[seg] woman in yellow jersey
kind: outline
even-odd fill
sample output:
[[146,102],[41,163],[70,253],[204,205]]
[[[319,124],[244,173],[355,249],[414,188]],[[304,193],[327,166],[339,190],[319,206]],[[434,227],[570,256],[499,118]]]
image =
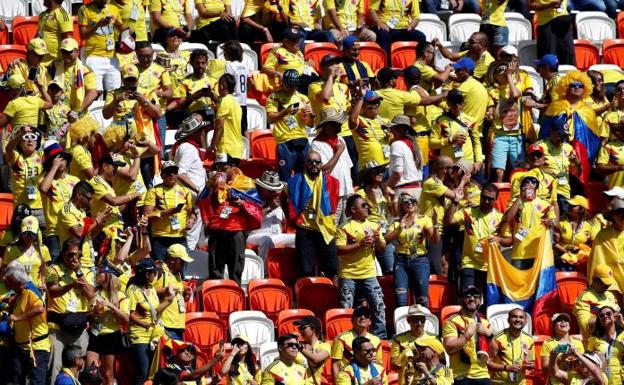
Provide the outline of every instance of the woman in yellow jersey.
[[575,195],[569,201],[569,206],[566,218],[560,222],[559,230],[560,232],[560,239],[554,246],[556,257],[557,270],[569,271],[573,271],[578,264],[585,265],[594,239],[597,232],[595,227],[590,222],[587,213],[589,206],[588,200],[584,196]]
[[427,256],[427,243],[437,243],[439,239],[439,233],[437,229],[437,215],[434,211],[431,217],[419,216],[418,200],[412,195],[408,193],[401,193],[399,199],[398,220],[391,224],[385,236],[386,243],[397,240],[394,268],[394,280],[396,303],[396,307],[407,306],[408,288],[412,290],[417,302],[426,306],[428,302],[428,289],[430,266]]
[[14,260],[18,261],[23,265],[33,284],[41,290],[45,287],[45,280],[48,262],[52,261],[47,247],[42,244],[39,238],[39,225],[37,219],[33,216],[27,216],[21,223],[21,232],[17,242],[11,245],[6,249],[2,258],[2,268]]
[[221,370],[221,374],[226,377],[228,385],[255,385],[260,384],[262,373],[249,343],[242,337],[238,336],[231,340],[232,349],[230,354],[224,362]]
[[605,360],[603,366],[604,373],[607,375],[609,385],[622,385],[622,374],[621,361],[624,356],[624,337],[622,323],[622,317],[616,304],[612,306],[604,306],[598,311],[596,326],[593,335],[589,337],[586,346],[587,351],[599,353]]
[[103,385],[112,385],[114,381],[114,367],[116,356],[123,352],[124,347],[122,340],[123,336],[120,328],[120,324],[127,324],[129,320],[129,302],[124,292],[120,290],[119,277],[121,272],[105,260],[98,268],[98,272],[96,276],[96,294],[95,301],[91,310],[92,323],[89,332],[89,343],[87,351],[87,362],[100,362],[100,367],[104,380]]
[[280,1],[273,0],[269,1],[263,0],[245,0],[245,4],[243,10],[240,21],[239,29],[240,41],[251,44],[259,40],[267,43],[277,42],[281,39],[282,31],[287,25],[285,21],[287,17]]
[[[555,350],[560,346],[573,345],[580,354],[584,352],[583,342],[579,339],[570,337],[571,317],[566,313],[556,313],[551,317],[552,323],[553,336],[544,341],[541,350],[540,357],[542,364],[542,370],[548,377],[549,385],[561,385],[561,382],[549,374],[550,353]],[[559,368],[565,371],[569,371],[571,367],[570,361],[565,359],[563,354],[560,353],[557,359]],[[558,348],[563,351],[568,348]]]
[[186,36],[185,32],[180,29],[172,29],[168,32],[167,43],[164,52],[159,52],[156,57],[155,61],[166,69],[169,73],[171,80],[171,86],[173,90],[173,98],[179,98],[185,96],[182,92],[181,83],[188,74],[188,66],[190,59],[190,51],[182,51],[179,49]]
[[191,41],[200,43],[204,43],[212,40],[213,41],[223,42],[231,40],[238,40],[237,18],[232,14],[231,4],[232,0],[195,0],[195,6],[198,14],[196,30],[192,32]]

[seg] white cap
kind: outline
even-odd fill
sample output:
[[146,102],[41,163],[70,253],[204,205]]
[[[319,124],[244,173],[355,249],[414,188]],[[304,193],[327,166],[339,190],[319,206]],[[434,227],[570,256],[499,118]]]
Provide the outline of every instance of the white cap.
[[125,45],[131,50],[135,50],[135,40],[130,33],[130,29],[125,29],[121,34],[120,39],[120,43]]
[[503,47],[501,51],[509,55],[518,56],[518,52],[517,48],[511,45],[507,45]]
[[603,195],[604,194],[610,197],[615,197],[620,199],[624,199],[624,189],[618,186],[616,186],[609,190],[603,191]]

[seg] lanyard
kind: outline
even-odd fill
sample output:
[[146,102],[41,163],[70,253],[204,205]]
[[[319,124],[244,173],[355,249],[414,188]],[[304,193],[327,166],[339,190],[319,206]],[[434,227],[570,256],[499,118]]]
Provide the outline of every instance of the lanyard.
[[574,244],[576,235],[581,231],[583,227],[584,221],[581,221],[581,222],[575,230],[572,229],[572,222],[570,222],[570,226],[572,231],[572,237],[571,241],[573,245]]
[[[484,235],[489,235],[490,232],[495,223],[495,210],[492,210],[490,214],[490,218],[489,223],[485,221],[486,225],[486,229],[484,229],[488,232]],[[484,215],[483,217],[477,220],[476,223],[477,237],[478,239],[482,238],[481,226],[480,225],[481,219],[485,220],[487,218]]]
[[156,310],[152,303],[149,300],[144,290],[146,290],[142,287],[138,287],[137,285],[137,287],[140,291],[145,299],[150,309],[150,312],[152,316],[152,320],[155,324],[158,320],[158,315]]
[[411,227],[413,237],[414,238],[410,239],[410,233],[409,229],[405,229],[406,234],[405,236],[406,242],[406,246],[411,247],[412,242],[417,245],[418,232],[417,231],[418,228],[417,223],[417,216],[415,216]]
[[526,230],[530,230],[532,225],[533,220],[536,209],[535,205],[533,204],[531,204],[531,213],[530,215],[528,227],[527,226]]
[[565,159],[566,155],[563,150],[563,148],[560,149],[558,158],[562,158],[561,162],[560,162],[555,158],[557,158],[554,154],[554,148],[550,142],[546,142],[547,145],[552,158],[553,162],[557,168],[560,172],[557,176],[561,175],[562,174],[567,174],[567,171],[565,167],[565,161],[562,159]]

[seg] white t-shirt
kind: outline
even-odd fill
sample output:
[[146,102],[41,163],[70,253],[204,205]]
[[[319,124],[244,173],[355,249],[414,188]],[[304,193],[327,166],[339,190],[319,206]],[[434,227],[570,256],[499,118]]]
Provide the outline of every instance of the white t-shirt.
[[246,67],[239,61],[227,61],[226,64],[225,72],[234,76],[236,80],[236,85],[234,94],[237,100],[241,106],[247,106],[247,87],[248,71]]
[[194,185],[198,188],[200,192],[204,189],[206,181],[206,173],[197,148],[188,143],[182,143],[177,149],[174,157],[174,161],[179,169],[179,174],[186,174],[190,178]]
[[409,147],[402,141],[398,140],[391,143],[390,156],[390,172],[398,172],[401,176],[397,184],[399,186],[409,183],[419,182],[422,181],[422,170],[418,169],[415,163],[413,154]]
[[277,207],[265,215],[262,220],[260,229],[254,230],[249,233],[249,235],[260,234],[282,234],[281,223],[285,219],[285,215],[281,207]]
[[[338,180],[340,185],[339,192],[339,196],[343,197],[351,195],[354,191],[350,168],[354,165],[353,164],[346,148],[344,149],[330,175],[334,177]],[[311,146],[311,151],[315,151],[319,153],[321,157],[322,164],[326,164],[334,155],[334,151],[328,143],[321,141],[313,140]],[[343,138],[339,136],[339,141],[346,146]]]

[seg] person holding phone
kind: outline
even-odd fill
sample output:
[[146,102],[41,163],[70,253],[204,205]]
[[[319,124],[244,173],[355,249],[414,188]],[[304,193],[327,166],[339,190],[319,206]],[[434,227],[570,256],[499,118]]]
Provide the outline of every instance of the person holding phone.
[[573,346],[579,353],[584,353],[584,349],[583,342],[578,338],[570,335],[571,323],[571,318],[569,314],[565,313],[555,313],[551,318],[553,335],[544,342],[541,349],[540,358],[542,365],[542,370],[548,378],[549,383],[553,385],[563,385],[556,377],[550,375],[550,354],[555,351],[559,354],[557,358],[559,368],[566,371],[571,370],[571,366],[568,360],[563,359],[566,354],[570,352],[570,346]]
[[230,354],[223,363],[221,370],[221,375],[226,376],[227,385],[260,385],[262,377],[262,372],[256,360],[251,345],[244,337],[238,336],[231,340],[232,349]]
[[617,304],[603,306],[598,310],[596,326],[594,331],[587,341],[586,347],[587,351],[597,353],[605,358],[603,369],[609,380],[609,385],[622,385],[622,370],[621,361],[624,355],[624,321],[618,305]]
[[354,339],[352,345],[353,358],[348,365],[344,366],[337,376],[336,385],[350,385],[354,383],[365,385],[388,385],[388,380],[387,375],[383,366],[375,362],[376,348],[368,338],[360,336]]

